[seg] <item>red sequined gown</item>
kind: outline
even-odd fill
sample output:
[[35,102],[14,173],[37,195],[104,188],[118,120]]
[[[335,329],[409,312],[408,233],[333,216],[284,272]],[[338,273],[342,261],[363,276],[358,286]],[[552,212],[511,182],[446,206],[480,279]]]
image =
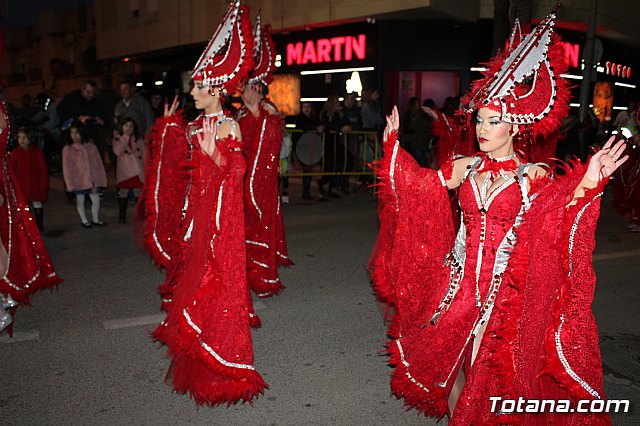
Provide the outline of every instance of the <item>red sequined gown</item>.
[[244,143],[243,151],[247,169],[244,185],[245,218],[247,253],[247,271],[249,286],[259,297],[267,297],[277,295],[284,287],[279,279],[278,266],[288,266],[292,264],[288,256],[278,185],[279,152],[282,141],[282,121],[274,106],[266,101],[262,101],[259,106],[259,116],[255,116],[245,108],[240,111],[239,117]]
[[5,118],[6,126],[0,133],[0,237],[6,255],[0,256],[0,301],[0,316],[4,315],[5,310],[15,312],[16,304],[7,302],[6,297],[11,296],[15,301],[25,305],[30,305],[29,296],[38,290],[59,284],[63,280],[55,273],[48,253],[19,184],[15,179],[13,170],[7,158],[6,147],[10,133],[9,118],[6,112],[4,102],[0,102],[0,112]]
[[[587,168],[578,164],[560,179],[528,179],[528,165],[519,166],[512,177],[487,195],[473,178],[486,160],[481,156],[474,157],[459,188],[459,201],[462,216],[457,234],[444,181],[450,177],[453,165],[449,162],[439,171],[421,168],[397,145],[395,133],[385,145],[384,154],[377,171],[381,181],[379,214],[381,223],[378,239],[369,265],[378,297],[396,308],[389,330],[388,352],[394,369],[391,381],[393,393],[429,416],[441,417],[450,413],[450,425],[513,424],[610,424],[608,416],[570,414],[492,413],[490,395],[507,399],[604,399],[597,329],[590,310],[595,283],[591,261],[602,186],[590,191],[573,206],[565,207]],[[466,382],[454,412],[448,413],[447,398],[460,369],[465,372]],[[474,364],[469,364],[475,335],[487,324]]]
[[[178,117],[160,118],[152,128],[143,191],[145,244],[158,265],[166,269],[166,281],[160,288],[167,317],[152,334],[166,346],[172,363],[167,377],[177,392],[188,393],[199,404],[215,405],[251,401],[265,391],[266,384],[253,365],[253,352],[247,301],[243,201],[243,181],[245,166],[241,150],[242,142],[232,136],[216,141],[215,161],[201,151],[195,136],[202,128],[202,116],[187,124]],[[218,120],[219,125],[230,117],[223,117]]]

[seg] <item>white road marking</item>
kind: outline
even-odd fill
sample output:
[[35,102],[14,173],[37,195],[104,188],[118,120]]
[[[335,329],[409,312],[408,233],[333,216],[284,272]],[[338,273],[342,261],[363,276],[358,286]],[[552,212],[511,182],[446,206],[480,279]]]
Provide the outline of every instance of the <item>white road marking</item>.
[[9,337],[5,330],[0,338],[0,344],[7,344],[27,341],[36,340],[40,338],[40,334],[37,330],[33,330],[24,332],[19,331],[15,331],[13,337]]
[[[103,321],[103,326],[105,330],[112,330],[135,327],[149,325],[153,325],[161,323],[166,315],[161,313],[129,318],[111,320]],[[254,310],[257,311],[266,309],[266,305],[260,301],[256,301],[254,304]]]
[[635,250],[623,251],[594,255],[593,258],[594,261],[600,261],[605,260],[622,258],[627,257],[640,256],[640,248]]
[[103,325],[106,330],[111,330],[134,327],[149,325],[153,325],[161,323],[165,319],[165,314],[161,313],[155,314],[147,315],[136,317],[103,321]]

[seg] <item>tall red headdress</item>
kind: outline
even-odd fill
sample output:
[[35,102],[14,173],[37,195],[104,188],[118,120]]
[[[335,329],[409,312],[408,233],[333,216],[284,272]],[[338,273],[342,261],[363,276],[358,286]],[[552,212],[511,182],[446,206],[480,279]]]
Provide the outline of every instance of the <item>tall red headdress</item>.
[[245,6],[241,6],[239,0],[234,0],[230,5],[229,9],[214,34],[206,48],[197,62],[192,73],[192,79],[200,81],[207,86],[221,86],[226,94],[232,93],[245,81],[252,66],[253,40],[251,33],[251,26],[249,18],[249,9]]
[[276,52],[275,45],[271,36],[271,29],[270,25],[265,25],[262,29],[260,15],[258,15],[254,29],[254,53],[253,58],[254,62],[254,66],[249,75],[248,83],[253,84],[260,83],[269,84],[272,80],[272,75],[275,68],[275,62]]
[[512,35],[505,51],[492,58],[488,64],[488,70],[483,73],[485,77],[474,82],[470,92],[464,101],[464,111],[469,114],[482,107],[488,107],[501,113],[502,120],[509,123],[530,126],[534,138],[548,135],[559,127],[562,119],[569,113],[569,83],[558,76],[568,68],[564,55],[564,51],[559,38],[553,31],[556,15],[554,10],[529,34],[522,40],[519,23],[516,22]]

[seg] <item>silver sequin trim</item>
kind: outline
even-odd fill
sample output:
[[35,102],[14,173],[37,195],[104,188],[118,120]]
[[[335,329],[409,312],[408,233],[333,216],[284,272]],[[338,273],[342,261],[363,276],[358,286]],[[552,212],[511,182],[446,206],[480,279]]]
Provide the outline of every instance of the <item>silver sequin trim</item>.
[[581,378],[575,372],[570,366],[564,354],[561,343],[561,337],[560,337],[564,323],[564,315],[561,315],[560,318],[561,322],[555,334],[555,341],[557,353],[559,358],[567,373],[573,380],[577,382],[590,394],[597,399],[601,399],[600,395]]
[[408,372],[409,364],[405,359],[403,349],[399,340],[398,338],[395,342],[399,350],[400,355],[402,364],[406,367],[407,371],[405,371],[405,374],[408,379],[417,386],[426,392],[427,392],[431,391],[423,385],[423,384],[419,382]]
[[[201,339],[199,339],[200,345],[208,352],[219,362],[227,367],[244,369],[255,370],[253,366],[245,364],[232,363],[225,360],[218,354],[208,345]],[[201,330],[192,320],[184,308],[183,314],[189,325],[200,335],[202,334]]]
[[258,261],[254,259],[253,258],[252,262],[257,265],[265,268],[268,268],[268,265],[264,263]]
[[579,222],[584,213],[589,206],[604,194],[601,192],[595,196],[593,200],[592,200],[584,206],[581,209],[576,216],[570,232],[569,243],[569,272],[568,276],[571,276],[573,271],[573,252],[575,235],[579,226]]
[[[160,151],[159,155],[160,159],[158,163],[156,174],[156,185],[154,189],[154,203],[157,216],[159,212],[159,207],[158,196],[160,184],[161,178],[160,180],[163,160],[162,159],[164,149],[165,141],[166,134],[169,127],[176,127],[180,128],[179,124],[173,123],[168,123],[163,130],[161,141]],[[161,244],[157,236],[157,220],[154,224],[153,234],[153,238],[155,243],[158,250],[166,259],[171,260],[171,257],[166,253]]]
[[259,142],[250,177],[249,189],[252,203],[258,213],[260,220],[262,217],[262,212],[259,207],[255,198],[253,183],[258,162],[263,142],[267,119],[266,118],[263,120]]
[[269,245],[265,243],[258,242],[250,240],[246,240],[247,245],[248,244],[252,244],[255,245],[269,249]]
[[390,168],[389,175],[391,186],[391,188],[395,196],[396,206],[396,212],[400,211],[399,210],[399,202],[398,195],[396,191],[395,182],[395,164],[398,151],[399,147],[399,142],[396,141],[394,145],[392,155]]
[[438,176],[443,187],[447,187],[447,184],[442,172],[443,171],[439,169],[437,172]]

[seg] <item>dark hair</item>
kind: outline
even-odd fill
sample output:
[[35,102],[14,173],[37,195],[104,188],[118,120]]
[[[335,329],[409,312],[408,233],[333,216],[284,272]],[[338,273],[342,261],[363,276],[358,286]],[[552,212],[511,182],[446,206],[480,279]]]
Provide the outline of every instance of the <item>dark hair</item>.
[[430,98],[427,98],[423,103],[423,105],[424,107],[433,108],[431,109],[436,108],[436,105],[434,100]]
[[137,125],[132,117],[127,116],[121,119],[118,124],[118,130],[121,135],[123,134],[123,126],[127,123],[131,122],[134,126],[134,131],[133,133],[134,137],[138,138],[139,134]]
[[70,136],[71,130],[71,129],[75,128],[77,130],[81,137],[82,141],[82,143],[86,143],[88,140],[84,124],[81,122],[76,120],[70,125],[69,130],[69,138],[67,142],[68,146],[74,143]]
[[83,81],[83,86],[81,87],[84,87],[88,85],[93,87],[96,88],[98,86],[95,80],[90,79]]

